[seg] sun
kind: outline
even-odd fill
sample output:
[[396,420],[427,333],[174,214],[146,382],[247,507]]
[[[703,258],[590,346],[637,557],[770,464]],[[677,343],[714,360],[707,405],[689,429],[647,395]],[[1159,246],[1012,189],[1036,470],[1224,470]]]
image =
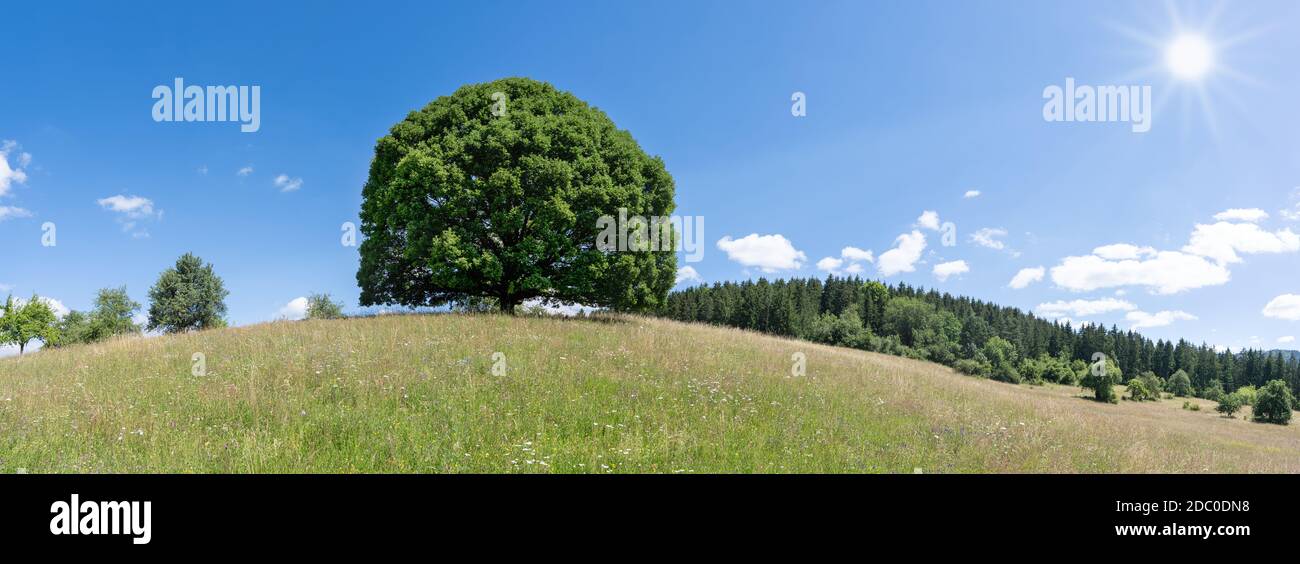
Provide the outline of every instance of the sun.
[[1203,36],[1196,34],[1184,34],[1175,38],[1165,49],[1165,63],[1169,71],[1178,78],[1186,80],[1198,80],[1202,78],[1214,67],[1214,54],[1212,46]]

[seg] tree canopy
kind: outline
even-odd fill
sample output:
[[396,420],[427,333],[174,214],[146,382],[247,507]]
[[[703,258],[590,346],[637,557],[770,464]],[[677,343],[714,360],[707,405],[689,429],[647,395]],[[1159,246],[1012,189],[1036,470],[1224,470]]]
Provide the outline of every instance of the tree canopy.
[[339,302],[335,302],[329,294],[313,294],[309,296],[307,300],[308,304],[306,314],[306,319],[338,319],[344,317],[343,310],[343,304]]
[[227,310],[224,300],[228,294],[221,279],[215,273],[212,264],[206,264],[197,256],[187,253],[177,260],[175,266],[164,271],[149,292],[150,302],[147,329],[174,333],[226,326],[224,317]]
[[88,313],[72,310],[59,322],[60,338],[53,346],[66,346],[78,344],[99,342],[115,336],[137,334],[141,333],[141,328],[134,320],[134,314],[142,306],[130,298],[125,287],[105,288],[98,291],[93,309]]
[[672,249],[623,252],[597,246],[605,217],[666,217],[674,210],[674,184],[661,159],[647,155],[627,131],[619,130],[603,112],[546,83],[523,78],[511,78],[465,86],[411,113],[378,141],[363,193],[359,280],[361,305],[437,306],[474,298],[494,298],[502,311],[512,312],[525,299],[571,302],[620,310],[643,310],[661,306],[676,277],[676,256]]
[[0,311],[0,345],[18,345],[20,355],[24,353],[29,343],[34,340],[41,340],[44,344],[57,343],[59,336],[57,315],[48,303],[37,295],[26,301],[16,300],[10,294]]

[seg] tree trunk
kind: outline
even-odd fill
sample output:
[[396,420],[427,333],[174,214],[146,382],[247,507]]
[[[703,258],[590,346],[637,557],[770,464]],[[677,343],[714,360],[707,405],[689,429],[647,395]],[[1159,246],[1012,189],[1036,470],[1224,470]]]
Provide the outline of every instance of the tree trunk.
[[509,315],[515,315],[515,309],[517,300],[514,297],[504,296],[499,299],[499,306],[501,313]]
[[24,353],[25,349],[25,343],[19,343],[20,355],[21,357]]

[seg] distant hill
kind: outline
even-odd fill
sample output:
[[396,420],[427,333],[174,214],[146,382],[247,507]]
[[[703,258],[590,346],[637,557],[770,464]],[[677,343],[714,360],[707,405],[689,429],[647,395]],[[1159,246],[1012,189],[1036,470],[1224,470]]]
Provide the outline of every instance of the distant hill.
[[1268,355],[1282,354],[1285,360],[1300,359],[1300,351],[1294,350],[1275,349],[1275,350],[1268,351]]

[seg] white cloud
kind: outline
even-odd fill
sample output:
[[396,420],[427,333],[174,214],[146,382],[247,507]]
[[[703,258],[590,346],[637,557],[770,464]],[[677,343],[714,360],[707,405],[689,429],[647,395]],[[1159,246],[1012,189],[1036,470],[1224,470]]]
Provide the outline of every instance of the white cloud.
[[154,212],[153,203],[150,199],[136,196],[115,195],[115,196],[100,199],[96,202],[102,207],[111,211],[124,214],[127,218],[138,219],[151,216]]
[[[71,311],[65,305],[60,301],[49,297],[39,296],[38,300],[47,304],[57,317],[61,319]],[[15,306],[20,307],[27,303],[27,300],[19,297],[14,297]],[[4,316],[1,311],[0,316]]]
[[1222,265],[1211,262],[1202,257],[1173,251],[1158,251],[1151,258],[1143,259],[1110,260],[1096,255],[1066,257],[1050,271],[1053,282],[1063,288],[1074,291],[1088,291],[1125,286],[1146,286],[1160,294],[1172,294],[1195,288],[1226,284],[1230,278],[1230,272]]
[[842,266],[844,261],[840,259],[832,257],[825,257],[816,262],[816,267],[819,269],[831,273],[837,273]]
[[280,188],[282,192],[291,192],[300,189],[303,183],[303,179],[295,177],[293,179],[285,174],[279,174],[273,181],[274,185]]
[[1098,247],[1093,250],[1093,254],[1104,259],[1111,260],[1135,260],[1154,255],[1158,252],[1153,247],[1139,247],[1134,245],[1121,243]]
[[855,262],[861,261],[870,262],[874,261],[873,251],[869,250],[865,250],[850,246],[842,248],[841,257],[847,260]]
[[917,226],[927,229],[937,231],[942,227],[937,212],[926,210],[917,220]]
[[[1227,265],[1242,262],[1241,254],[1290,253],[1300,251],[1300,236],[1289,229],[1269,232],[1252,223],[1237,223],[1219,221],[1213,224],[1197,224],[1185,246],[1180,251],[1165,251],[1124,243],[1096,247],[1090,255],[1065,257],[1051,272],[1053,281],[1062,288],[1077,291],[1086,291],[1127,286],[1145,286],[1159,294],[1172,294],[1191,289],[1226,284],[1232,277]],[[1253,209],[1229,209],[1216,215],[1216,219],[1230,218],[1247,221],[1257,221],[1267,217],[1263,210]]]
[[1152,314],[1141,311],[1133,311],[1126,314],[1126,320],[1132,323],[1132,328],[1135,329],[1159,327],[1167,326],[1176,321],[1184,320],[1182,321],[1196,320],[1197,317],[1180,310],[1178,311],[1162,311]]
[[1258,208],[1232,208],[1219,213],[1213,216],[1215,220],[1222,221],[1235,221],[1258,222],[1268,218],[1269,214],[1263,210]]
[[1293,336],[1284,336],[1277,339],[1277,343],[1282,344],[1287,344],[1295,342],[1296,338]]
[[1004,229],[1000,228],[981,228],[970,236],[970,240],[978,245],[992,249],[999,250],[1004,250],[1006,246],[1004,242],[998,239],[1005,236],[1009,233]]
[[161,220],[163,214],[162,210],[155,211],[154,204],[150,199],[137,196],[116,195],[111,197],[99,199],[97,203],[106,210],[119,214],[117,220],[122,226],[122,231],[131,233],[133,238],[146,238],[150,236],[148,230],[139,226],[139,222],[145,220]]
[[246,166],[239,169],[236,174],[239,176],[249,176],[254,172],[254,168],[251,166]]
[[1262,313],[1267,317],[1293,321],[1300,321],[1300,295],[1292,294],[1284,294],[1274,298],[1263,308]]
[[10,219],[31,217],[32,213],[28,210],[23,208],[6,206],[0,206],[0,222]]
[[1289,205],[1291,206],[1280,211],[1280,213],[1284,219],[1291,221],[1300,221],[1300,187],[1295,187],[1290,196],[1290,200],[1295,203]]
[[1130,302],[1113,298],[1104,298],[1095,300],[1088,300],[1078,299],[1070,301],[1058,301],[1040,304],[1035,310],[1040,316],[1048,318],[1057,318],[1069,315],[1077,317],[1083,317],[1118,311],[1132,311],[1137,308]]
[[688,265],[677,269],[675,285],[679,285],[685,282],[695,283],[703,281],[694,267]]
[[796,250],[790,241],[780,234],[764,235],[754,233],[737,240],[727,235],[716,243],[717,247],[728,255],[729,259],[748,267],[756,267],[767,273],[801,268],[807,257],[802,251]]
[[963,198],[968,199],[979,197],[982,193],[982,192],[978,190],[969,190],[964,193]]
[[899,235],[895,241],[895,247],[880,254],[877,260],[877,267],[880,274],[885,277],[891,276],[898,273],[915,271],[915,263],[919,261],[926,246],[926,238],[920,231],[914,230],[909,233]]
[[308,299],[305,297],[298,297],[289,302],[276,313],[276,319],[291,320],[300,320],[305,318],[308,310]]
[[1038,267],[1021,269],[1010,281],[1009,286],[1014,289],[1022,289],[1032,284],[1043,280],[1045,273],[1045,267]]
[[968,264],[963,260],[958,260],[938,264],[933,267],[932,272],[941,282],[945,281],[952,276],[966,273],[970,271]]
[[1270,233],[1251,223],[1237,223],[1219,222],[1211,225],[1197,224],[1188,244],[1182,250],[1189,253],[1211,258],[1221,264],[1237,263],[1242,260],[1238,254],[1283,253],[1300,251],[1300,236],[1288,229]]
[[208,167],[205,165],[201,165],[197,170],[198,174],[203,175],[207,175],[209,171]]
[[815,264],[817,268],[832,274],[861,274],[865,269],[860,262],[874,262],[875,258],[871,250],[865,250],[855,247],[849,246],[842,249],[840,258],[830,257],[824,257]]
[[8,160],[9,154],[16,150],[18,145],[15,141],[9,140],[0,141],[0,196],[5,196],[14,184],[22,184],[26,182],[27,176],[24,169],[31,161],[31,155],[27,153],[20,153],[17,158],[17,167],[11,167]]
[[57,317],[62,318],[70,312],[70,309],[64,305],[61,301],[52,298],[40,297],[39,299],[49,305]]

